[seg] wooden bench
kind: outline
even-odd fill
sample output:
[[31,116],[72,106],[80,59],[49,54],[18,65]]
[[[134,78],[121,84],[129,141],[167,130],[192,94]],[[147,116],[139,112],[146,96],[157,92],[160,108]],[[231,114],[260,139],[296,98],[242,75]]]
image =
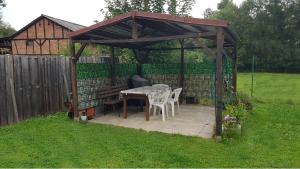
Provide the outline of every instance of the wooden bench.
[[116,111],[116,105],[120,103],[122,101],[118,99],[120,98],[119,97],[120,91],[129,89],[127,85],[116,85],[118,86],[113,86],[101,89],[97,91],[96,95],[97,99],[108,99],[102,103],[106,106],[111,106],[113,111]]

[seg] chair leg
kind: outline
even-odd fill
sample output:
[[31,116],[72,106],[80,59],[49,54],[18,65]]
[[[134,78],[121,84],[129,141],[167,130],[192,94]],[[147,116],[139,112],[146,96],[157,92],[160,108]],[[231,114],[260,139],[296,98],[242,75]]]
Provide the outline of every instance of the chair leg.
[[179,101],[177,101],[178,111],[179,109]]
[[156,108],[156,106],[152,106],[154,107],[153,110],[154,108],[153,113],[153,115],[156,116],[156,111],[157,113]]
[[165,120],[165,106],[164,105],[160,108],[162,108],[162,118],[164,122]]
[[174,103],[174,102],[171,103],[172,109],[172,116],[174,117],[175,116]]
[[166,103],[164,106],[163,105],[165,112],[167,118],[168,116],[168,108]]

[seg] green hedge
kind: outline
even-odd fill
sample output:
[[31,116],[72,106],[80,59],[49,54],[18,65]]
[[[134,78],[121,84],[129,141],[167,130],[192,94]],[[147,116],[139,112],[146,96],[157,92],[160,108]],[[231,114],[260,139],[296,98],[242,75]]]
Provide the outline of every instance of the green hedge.
[[125,76],[131,76],[136,74],[137,72],[137,66],[134,64],[117,64],[116,67],[116,75],[120,77]]
[[[180,70],[180,64],[143,64],[142,69],[143,76],[144,75],[153,74],[162,75],[175,74],[179,74]],[[197,64],[189,63],[184,65],[184,73],[187,74],[210,74],[215,72],[215,65],[213,62],[209,62],[207,63],[195,63]]]
[[81,63],[76,65],[78,66],[76,67],[77,71],[77,79],[87,79],[94,78],[105,77],[109,77],[110,75],[110,65],[108,64],[89,63],[88,63]]
[[[77,78],[80,79],[89,78],[110,77],[110,64],[85,63],[77,64]],[[179,74],[180,70],[180,63],[175,64],[142,64],[142,75],[148,75],[152,74],[157,75],[170,75]],[[191,63],[185,64],[184,72],[186,75],[190,75],[215,74],[215,66],[214,62],[208,62],[204,63],[194,63],[196,64]],[[137,66],[134,64],[117,64],[116,67],[116,75],[120,77],[125,76],[131,76],[137,73]],[[226,75],[231,74],[232,70],[232,64],[227,60],[225,60],[224,65],[224,72]]]

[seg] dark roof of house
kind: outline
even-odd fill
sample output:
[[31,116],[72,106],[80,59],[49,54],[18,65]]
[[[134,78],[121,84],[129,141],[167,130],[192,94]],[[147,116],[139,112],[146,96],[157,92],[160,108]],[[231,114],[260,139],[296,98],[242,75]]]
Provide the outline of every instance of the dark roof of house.
[[80,29],[85,28],[85,26],[71,22],[56,18],[42,14],[42,16],[43,16],[48,19],[68,29],[72,31],[76,31]]
[[29,28],[29,27],[40,20],[44,18],[48,19],[61,26],[71,31],[76,31],[86,27],[87,26],[85,26],[71,22],[56,18],[42,14],[42,15],[35,19],[24,27],[22,28],[10,37],[11,38],[13,38],[20,34],[22,32]]
[[[112,45],[114,46],[134,48],[156,43],[160,41],[175,39],[182,39],[182,37],[197,37],[202,34],[204,38],[216,40],[216,35],[218,28],[224,28],[225,44],[234,44],[237,40],[236,35],[229,29],[229,25],[227,21],[221,20],[204,19],[169,15],[170,14],[153,13],[137,11],[132,11],[127,13],[108,19],[91,26],[69,33],[69,36],[75,41],[81,42],[88,41],[94,43]],[[132,39],[132,31],[134,22],[140,34],[138,39]]]

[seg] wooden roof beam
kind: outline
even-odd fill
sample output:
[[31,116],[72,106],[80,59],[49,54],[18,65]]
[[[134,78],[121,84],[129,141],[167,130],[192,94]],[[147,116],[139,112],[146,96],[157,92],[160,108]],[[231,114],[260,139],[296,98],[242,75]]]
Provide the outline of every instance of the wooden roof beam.
[[183,39],[190,38],[195,38],[216,36],[216,33],[212,32],[208,32],[204,33],[192,33],[181,35],[171,36],[155,37],[147,38],[129,39],[120,39],[102,40],[74,40],[74,42],[79,43],[88,43],[88,42],[100,44],[113,44],[134,43],[153,42],[157,42],[171,40]]

